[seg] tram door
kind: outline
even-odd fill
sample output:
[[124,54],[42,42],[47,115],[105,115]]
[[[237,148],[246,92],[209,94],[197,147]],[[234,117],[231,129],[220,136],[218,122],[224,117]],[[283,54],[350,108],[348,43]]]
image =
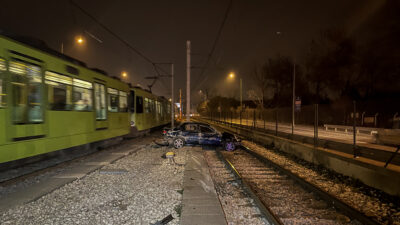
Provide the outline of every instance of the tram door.
[[10,132],[12,141],[19,141],[46,137],[46,134],[44,112],[44,91],[42,79],[43,76],[42,61],[19,53],[12,52],[11,57],[9,61],[11,105],[9,113],[11,121],[11,132]]
[[101,130],[106,129],[108,128],[107,115],[106,95],[106,88],[104,84],[100,83],[94,83],[95,106],[96,116],[96,124],[95,126],[96,130]]

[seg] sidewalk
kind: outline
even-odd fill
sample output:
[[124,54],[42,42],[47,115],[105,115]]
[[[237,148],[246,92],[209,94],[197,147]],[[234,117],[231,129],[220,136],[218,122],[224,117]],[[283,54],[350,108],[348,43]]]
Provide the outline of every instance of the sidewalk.
[[226,225],[225,216],[215,190],[214,184],[210,175],[209,169],[206,161],[205,161],[201,147],[192,147],[188,152],[184,175],[183,186],[184,190],[183,195],[183,208],[181,220],[181,225]]

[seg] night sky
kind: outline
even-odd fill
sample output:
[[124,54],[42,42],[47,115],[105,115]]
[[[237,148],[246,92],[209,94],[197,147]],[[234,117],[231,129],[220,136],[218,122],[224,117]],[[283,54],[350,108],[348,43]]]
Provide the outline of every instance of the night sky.
[[[316,0],[294,1],[285,0],[277,1],[244,1],[234,0],[221,35],[204,76],[200,77],[201,69],[192,69],[192,99],[199,99],[198,91],[205,88],[214,89],[216,93],[228,96],[237,96],[238,82],[226,83],[226,76],[230,71],[234,71],[243,78],[245,91],[253,87],[249,74],[255,64],[264,62],[268,58],[278,54],[291,56],[301,63],[310,41],[322,30],[334,27],[343,27],[349,35],[357,36],[364,25],[374,13],[380,10],[386,0],[346,0],[324,1]],[[197,1],[179,0],[161,1],[103,1],[75,0],[78,4],[118,35],[140,51],[154,62],[175,62],[176,87],[185,90],[186,74],[186,40],[192,40],[192,66],[203,67],[224,17],[229,0]],[[101,68],[110,74],[118,76],[124,70],[128,72],[130,81],[145,87],[152,81],[143,78],[156,75],[152,65],[130,50],[66,0],[45,0],[27,1],[3,1],[0,10],[0,29],[6,29],[22,35],[32,36],[43,40],[52,48],[60,51],[62,42],[64,46],[64,53],[87,63],[89,67]],[[170,78],[163,78],[153,88],[153,93],[170,97]],[[86,40],[85,46],[77,46],[74,42],[75,35],[83,34]],[[102,44],[88,36],[87,31],[103,41]],[[169,70],[167,65],[164,70]]]

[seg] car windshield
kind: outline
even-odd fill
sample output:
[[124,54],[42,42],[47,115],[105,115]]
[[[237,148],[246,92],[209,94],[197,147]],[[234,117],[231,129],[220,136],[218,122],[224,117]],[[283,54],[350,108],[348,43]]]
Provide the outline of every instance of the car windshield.
[[198,129],[197,124],[185,124],[184,126],[184,130],[187,131],[194,132],[198,131]]
[[204,126],[200,126],[200,129],[201,133],[214,133],[214,130],[210,127]]

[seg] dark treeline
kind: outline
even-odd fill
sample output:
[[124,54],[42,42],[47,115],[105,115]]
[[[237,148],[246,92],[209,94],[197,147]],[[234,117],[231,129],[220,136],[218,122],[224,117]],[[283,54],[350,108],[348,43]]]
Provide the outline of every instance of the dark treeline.
[[[302,99],[302,105],[321,104],[332,106],[332,110],[349,113],[353,106],[353,101],[356,101],[358,111],[364,112],[368,115],[373,115],[377,113],[391,119],[395,113],[400,111],[400,107],[398,103],[400,99],[400,44],[399,40],[400,34],[400,4],[396,1],[388,1],[385,6],[364,24],[364,28],[358,28],[357,33],[338,28],[324,30],[310,42],[304,58],[295,60],[291,57],[280,55],[270,58],[254,67],[250,76],[254,84],[252,90],[244,90],[244,99],[249,99],[253,101],[255,107],[260,108],[291,107],[292,101],[292,82],[294,66],[296,64],[296,95]],[[237,100],[217,96],[209,99],[208,103],[202,103],[199,107],[199,112],[219,109],[224,111],[237,108],[239,104]],[[249,106],[249,102],[244,105]]]

